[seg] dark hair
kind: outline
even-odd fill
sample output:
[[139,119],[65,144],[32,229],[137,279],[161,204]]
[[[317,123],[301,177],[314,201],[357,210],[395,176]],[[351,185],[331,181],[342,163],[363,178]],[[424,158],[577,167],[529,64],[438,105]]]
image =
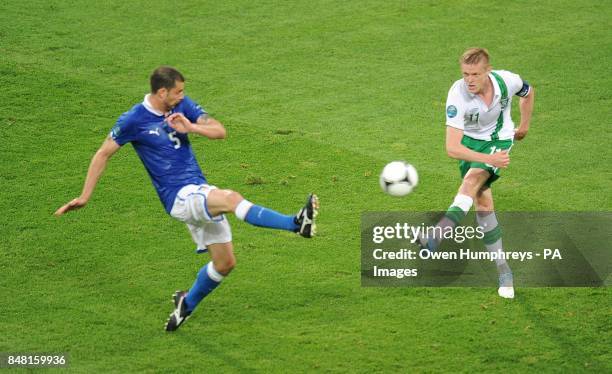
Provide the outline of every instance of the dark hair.
[[176,86],[176,81],[184,82],[185,80],[182,74],[177,70],[172,67],[168,66],[161,66],[154,70],[150,77],[151,92],[156,93],[159,89],[164,88],[169,90]]

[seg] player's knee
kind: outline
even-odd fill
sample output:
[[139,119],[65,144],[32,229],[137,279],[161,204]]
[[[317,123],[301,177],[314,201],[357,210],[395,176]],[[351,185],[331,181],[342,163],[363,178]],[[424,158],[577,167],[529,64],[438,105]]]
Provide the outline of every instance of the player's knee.
[[218,272],[224,276],[228,275],[234,268],[236,264],[236,260],[234,256],[232,255],[225,258],[215,261],[214,262],[214,266],[217,271]]
[[464,177],[460,190],[461,193],[471,196],[471,197],[475,197],[478,191],[481,187],[481,178],[476,175],[471,175],[469,174]]
[[493,203],[489,201],[480,201],[480,200],[477,202],[476,209],[479,212],[492,212],[494,209]]
[[225,201],[227,208],[228,211],[235,211],[236,206],[243,200],[244,200],[243,196],[239,193],[235,191],[231,190],[226,190],[227,192],[225,196]]
[[461,194],[469,196],[473,199],[475,199],[476,195],[476,191],[473,185],[464,181],[461,185],[458,192]]
[[482,187],[477,196],[476,203],[476,210],[479,212],[494,212],[494,205],[492,196],[489,187]]
[[494,205],[492,199],[488,197],[480,196],[479,198],[478,196],[476,203],[476,207],[477,211],[482,212],[492,212],[494,209]]

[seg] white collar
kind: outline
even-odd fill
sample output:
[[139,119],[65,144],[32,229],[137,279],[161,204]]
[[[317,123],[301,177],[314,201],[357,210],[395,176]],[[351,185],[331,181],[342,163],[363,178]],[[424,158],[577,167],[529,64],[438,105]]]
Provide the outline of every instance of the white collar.
[[164,116],[164,113],[157,110],[152,106],[149,99],[150,99],[150,94],[146,94],[144,97],[143,101],[143,105],[148,111],[157,116]]
[[494,77],[492,73],[489,73],[489,78],[491,81],[493,85],[494,90],[494,94],[493,101],[494,101],[500,97],[501,97],[501,88],[500,88],[496,78]]

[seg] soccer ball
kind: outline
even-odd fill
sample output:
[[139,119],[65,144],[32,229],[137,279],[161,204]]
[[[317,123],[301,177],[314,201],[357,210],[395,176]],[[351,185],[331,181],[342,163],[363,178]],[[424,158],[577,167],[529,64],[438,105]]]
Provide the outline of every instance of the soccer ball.
[[418,183],[418,174],[414,166],[404,161],[394,161],[387,164],[382,171],[379,179],[380,185],[383,191],[390,195],[399,197],[409,194]]

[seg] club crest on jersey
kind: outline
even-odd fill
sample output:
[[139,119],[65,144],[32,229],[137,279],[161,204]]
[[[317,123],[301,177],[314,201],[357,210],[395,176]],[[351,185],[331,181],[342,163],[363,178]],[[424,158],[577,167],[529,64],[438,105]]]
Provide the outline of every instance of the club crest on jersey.
[[153,130],[149,130],[148,134],[152,134],[155,135],[160,136],[159,129],[160,128],[156,128]]
[[502,98],[500,101],[501,105],[501,109],[504,110],[507,108],[509,100],[509,98],[505,97],[507,98]]

